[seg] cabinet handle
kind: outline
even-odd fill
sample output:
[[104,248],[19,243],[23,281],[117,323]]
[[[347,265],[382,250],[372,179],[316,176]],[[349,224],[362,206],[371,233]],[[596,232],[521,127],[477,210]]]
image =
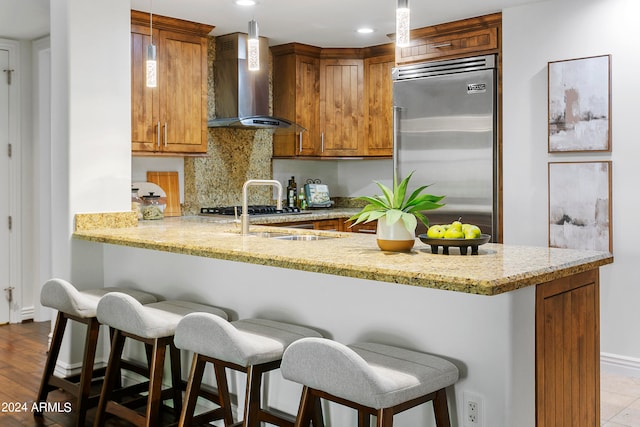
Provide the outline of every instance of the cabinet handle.
[[158,121],[157,124],[156,129],[157,147],[160,148],[161,142],[161,137],[160,133],[161,129],[160,121]]
[[436,44],[432,45],[432,47],[437,49],[440,48],[448,47],[452,46],[452,43],[450,42],[446,42],[444,43]]
[[302,153],[303,149],[303,131],[299,132],[299,153]]
[[167,131],[168,126],[166,121],[164,124],[164,145],[166,148],[168,143],[167,140],[168,138]]
[[321,134],[321,152],[324,152],[324,130]]

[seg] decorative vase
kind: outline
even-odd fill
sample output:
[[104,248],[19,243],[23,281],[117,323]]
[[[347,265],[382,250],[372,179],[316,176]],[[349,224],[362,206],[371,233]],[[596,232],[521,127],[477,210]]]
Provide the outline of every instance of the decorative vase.
[[403,220],[396,221],[393,225],[388,225],[384,217],[377,220],[377,243],[380,249],[384,251],[403,252],[409,251],[413,248],[415,241],[415,232],[409,232],[405,226]]

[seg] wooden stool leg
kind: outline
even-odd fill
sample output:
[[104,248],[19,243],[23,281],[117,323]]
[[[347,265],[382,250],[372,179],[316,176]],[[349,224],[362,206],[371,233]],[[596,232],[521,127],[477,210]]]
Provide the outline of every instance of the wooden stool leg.
[[247,374],[245,404],[243,427],[259,427],[260,398],[261,394],[262,370],[253,365],[248,367]]
[[390,408],[385,408],[377,410],[377,427],[393,427],[393,410]]
[[233,423],[233,417],[231,403],[226,375],[226,371],[225,367],[218,364],[214,364],[214,369],[218,391],[218,394],[223,414],[223,418],[225,427],[230,427]]
[[321,399],[318,397],[314,397],[313,400],[313,412],[312,417],[313,427],[324,427],[323,413],[322,410],[321,403]]
[[358,427],[370,427],[370,417],[369,413],[366,412],[361,410],[358,410]]
[[433,399],[433,404],[437,427],[450,427],[450,421],[448,407],[446,391],[445,389],[441,389],[436,392],[436,396],[434,400]]
[[95,419],[94,424],[95,427],[103,427],[105,422],[107,404],[111,397],[112,391],[117,381],[117,377],[120,372],[120,361],[124,346],[125,338],[117,329],[113,335],[111,350],[105,375]]
[[[50,391],[55,388],[49,385],[49,380],[55,369],[67,321],[67,317],[62,312],[58,312],[52,338],[51,346],[49,350],[37,398],[37,402],[45,402]],[[42,412],[36,411],[34,414],[38,416],[42,416]]]
[[78,385],[77,408],[77,421],[76,425],[81,426],[85,425],[86,414],[88,407],[90,393],[93,374],[93,368],[95,360],[100,324],[96,318],[90,318],[87,327],[83,363],[81,370],[80,381]]
[[154,339],[152,361],[150,372],[150,378],[148,399],[146,413],[146,425],[151,426],[155,426],[159,425],[160,412],[162,401],[162,380],[166,350],[166,341],[159,339]]
[[180,351],[173,343],[173,339],[170,340],[170,356],[172,384],[172,393],[175,417],[178,418],[181,412],[182,406],[182,390],[183,388],[181,372],[181,360]]
[[185,393],[184,400],[179,422],[179,427],[190,427],[192,423],[194,413],[197,400],[206,363],[203,359],[202,360],[196,352],[193,357],[190,373]]
[[306,386],[303,386],[302,394],[296,419],[294,427],[309,427],[311,419],[311,412],[313,411],[314,399],[316,399],[312,394],[312,392],[310,388]]

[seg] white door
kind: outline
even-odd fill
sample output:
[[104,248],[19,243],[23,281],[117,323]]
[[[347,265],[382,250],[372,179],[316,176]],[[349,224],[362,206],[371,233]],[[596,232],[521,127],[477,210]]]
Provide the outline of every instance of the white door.
[[9,52],[6,50],[0,50],[0,324],[9,322],[10,309],[8,299],[4,289],[10,287],[10,229],[9,231],[10,199],[9,191],[10,185],[10,160],[8,151],[9,137],[9,86],[7,76],[7,72],[3,71],[9,69]]

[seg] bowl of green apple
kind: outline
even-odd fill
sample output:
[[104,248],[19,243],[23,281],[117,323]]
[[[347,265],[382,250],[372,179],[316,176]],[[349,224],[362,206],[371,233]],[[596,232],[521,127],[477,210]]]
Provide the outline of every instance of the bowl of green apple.
[[458,247],[461,255],[467,255],[469,247],[471,250],[471,255],[477,255],[479,246],[488,242],[492,237],[488,234],[483,234],[478,226],[473,224],[463,223],[458,219],[450,224],[440,224],[432,225],[427,229],[427,233],[418,236],[421,241],[431,247],[431,251],[434,255],[439,253],[439,248],[442,247],[442,254],[449,255],[449,247]]

